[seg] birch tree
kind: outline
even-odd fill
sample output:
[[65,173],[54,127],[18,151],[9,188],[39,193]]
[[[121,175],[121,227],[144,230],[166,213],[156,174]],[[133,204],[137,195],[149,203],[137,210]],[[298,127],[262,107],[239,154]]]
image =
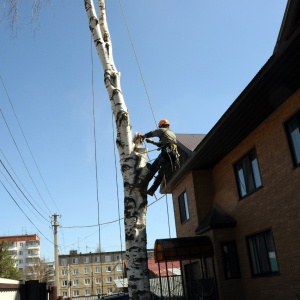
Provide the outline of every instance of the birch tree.
[[127,264],[127,273],[129,294],[129,298],[134,300],[145,299],[150,299],[150,294],[148,274],[147,255],[146,220],[147,200],[147,189],[149,170],[145,167],[147,154],[147,149],[143,148],[138,148],[138,140],[137,136],[133,137],[128,110],[123,97],[120,81],[120,74],[116,68],[114,63],[111,40],[106,17],[105,0],[98,0],[98,18],[92,0],[84,0],[86,10],[90,29],[98,55],[100,59],[104,73],[104,81],[108,94],[116,124],[117,132],[117,137],[116,142],[119,154],[124,187],[124,215]]

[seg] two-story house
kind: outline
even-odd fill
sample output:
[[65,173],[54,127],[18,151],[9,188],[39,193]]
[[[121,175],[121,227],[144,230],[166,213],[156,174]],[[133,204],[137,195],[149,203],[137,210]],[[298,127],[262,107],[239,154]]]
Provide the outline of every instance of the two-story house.
[[186,160],[163,188],[162,192],[172,193],[177,235],[177,239],[157,240],[155,246],[155,261],[180,260],[186,299],[193,299],[209,299],[232,300],[300,299],[300,2],[296,0],[289,0],[274,51],[271,57],[209,132],[204,136],[197,136],[199,142],[196,147],[190,147],[192,142],[188,135],[177,136],[182,149],[188,150]]

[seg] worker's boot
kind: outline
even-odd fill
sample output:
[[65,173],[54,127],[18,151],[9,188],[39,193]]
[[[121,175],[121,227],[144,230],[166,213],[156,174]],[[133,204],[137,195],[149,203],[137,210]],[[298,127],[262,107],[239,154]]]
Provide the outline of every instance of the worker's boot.
[[158,171],[159,167],[159,161],[157,160],[155,160],[153,164],[147,163],[146,166],[149,171],[149,172],[146,176],[145,180],[149,183],[152,179],[157,171]]
[[151,187],[147,190],[147,194],[151,196],[153,196],[155,192],[159,186],[162,180],[162,176],[160,175],[158,175],[155,179]]

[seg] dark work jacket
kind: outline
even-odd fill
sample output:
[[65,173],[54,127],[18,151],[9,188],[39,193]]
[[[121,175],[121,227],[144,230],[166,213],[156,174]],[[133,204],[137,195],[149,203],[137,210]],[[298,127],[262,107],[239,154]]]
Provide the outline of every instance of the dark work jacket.
[[145,134],[144,136],[147,138],[152,137],[158,137],[159,139],[159,141],[158,146],[161,147],[177,144],[177,141],[176,136],[174,132],[168,128],[159,128]]

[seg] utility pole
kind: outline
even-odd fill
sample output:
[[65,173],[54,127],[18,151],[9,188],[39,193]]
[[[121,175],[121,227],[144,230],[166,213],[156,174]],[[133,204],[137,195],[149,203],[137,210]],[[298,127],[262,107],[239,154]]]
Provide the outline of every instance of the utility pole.
[[58,214],[57,216],[56,212],[53,216],[54,220],[52,225],[54,229],[54,253],[55,271],[55,285],[57,288],[57,295],[60,296],[59,278],[59,269],[58,252],[58,239],[57,228],[59,225],[57,221]]

